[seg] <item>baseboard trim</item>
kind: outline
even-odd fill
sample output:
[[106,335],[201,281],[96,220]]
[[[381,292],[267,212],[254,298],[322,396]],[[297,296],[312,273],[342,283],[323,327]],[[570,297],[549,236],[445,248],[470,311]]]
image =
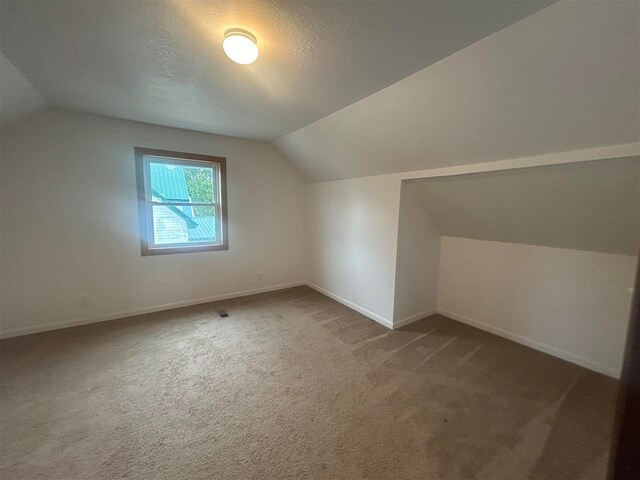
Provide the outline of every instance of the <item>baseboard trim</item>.
[[435,314],[438,312],[435,308],[434,309],[430,309],[404,318],[398,321],[393,323],[393,328],[396,329],[400,328]]
[[263,293],[299,286],[306,285],[373,320],[389,329],[397,329],[434,314],[439,314],[543,352],[614,378],[620,378],[620,370],[532,339],[508,331],[454,312],[439,308],[427,310],[404,318],[394,323],[342,297],[311,282],[300,281],[261,288],[234,292],[191,300],[181,301],[157,306],[141,308],[113,314],[107,314],[85,319],[73,319],[65,321],[0,331],[0,339],[22,336],[31,334],[118,319],[190,306]]
[[73,319],[54,323],[42,324],[26,327],[0,331],[0,339],[22,336],[31,334],[89,324],[98,323],[106,321],[169,310],[190,306],[246,296],[289,288],[307,284],[303,281],[284,284],[280,284],[262,288],[235,292],[191,300],[182,301],[156,306],[140,308],[112,314],[106,314],[90,318],[82,319]]
[[502,329],[488,324],[444,309],[438,308],[437,313],[455,320],[510,340],[523,345],[559,358],[597,372],[617,379],[620,378],[620,370],[571,353],[566,351],[549,345]]
[[306,285],[324,295],[352,309],[373,320],[389,329],[393,329],[393,323],[390,321],[350,301],[343,298],[338,295],[310,282],[306,282]]

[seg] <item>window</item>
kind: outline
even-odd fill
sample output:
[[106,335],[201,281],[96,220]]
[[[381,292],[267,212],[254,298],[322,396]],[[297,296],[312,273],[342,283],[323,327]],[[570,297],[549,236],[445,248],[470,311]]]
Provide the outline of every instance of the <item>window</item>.
[[193,252],[228,249],[226,201],[226,158],[141,148],[135,148],[142,255],[148,255]]

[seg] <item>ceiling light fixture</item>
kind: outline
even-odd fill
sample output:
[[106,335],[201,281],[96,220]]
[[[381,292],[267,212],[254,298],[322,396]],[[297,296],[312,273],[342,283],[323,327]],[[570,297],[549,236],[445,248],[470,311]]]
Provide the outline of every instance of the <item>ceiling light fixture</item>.
[[234,62],[245,65],[253,63],[258,57],[258,50],[256,37],[248,31],[238,28],[234,28],[226,31],[224,36],[223,49],[226,55]]

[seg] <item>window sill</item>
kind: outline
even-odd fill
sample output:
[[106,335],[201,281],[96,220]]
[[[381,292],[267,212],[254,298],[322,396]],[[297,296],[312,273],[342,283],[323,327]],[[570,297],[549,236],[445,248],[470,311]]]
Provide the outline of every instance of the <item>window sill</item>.
[[205,245],[191,246],[169,247],[161,247],[147,248],[143,247],[141,251],[142,256],[165,255],[170,254],[189,253],[193,253],[209,251],[213,251],[228,250],[228,245],[223,244],[221,245]]

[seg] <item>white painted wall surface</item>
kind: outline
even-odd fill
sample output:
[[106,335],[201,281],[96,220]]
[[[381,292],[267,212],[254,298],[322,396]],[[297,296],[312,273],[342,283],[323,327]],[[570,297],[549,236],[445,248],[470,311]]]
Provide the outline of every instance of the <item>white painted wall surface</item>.
[[[640,143],[627,144],[467,165],[309,184],[307,199],[307,280],[316,288],[388,327],[392,327],[394,319],[395,285],[401,182],[406,180],[525,168],[538,166],[585,162],[600,159],[636,156],[640,153]],[[408,307],[406,311],[413,311],[417,307]],[[403,319],[398,312],[397,321]]]
[[[6,336],[53,328],[60,325],[104,319],[243,292],[270,288],[304,281],[304,183],[272,147],[266,143],[198,133],[81,114],[55,111],[37,114],[26,122],[3,130],[1,140],[1,200],[2,334]],[[221,251],[141,257],[140,252],[133,146],[226,156],[228,179],[229,251]],[[91,305],[79,307],[79,295],[88,295]],[[262,272],[264,280],[258,281],[257,272]]]
[[420,185],[412,183],[402,182],[400,201],[397,253],[394,313],[393,323],[394,329],[435,313],[437,304],[438,278],[440,247],[440,235],[423,205],[420,195]]
[[393,315],[396,249],[400,193],[400,180],[395,176],[380,176],[308,185],[308,279],[312,285],[384,325],[391,327]]
[[612,376],[618,376],[620,372],[631,298],[628,288],[633,286],[636,257],[632,256],[447,237],[442,237],[439,280],[438,311],[443,314],[493,332]]

